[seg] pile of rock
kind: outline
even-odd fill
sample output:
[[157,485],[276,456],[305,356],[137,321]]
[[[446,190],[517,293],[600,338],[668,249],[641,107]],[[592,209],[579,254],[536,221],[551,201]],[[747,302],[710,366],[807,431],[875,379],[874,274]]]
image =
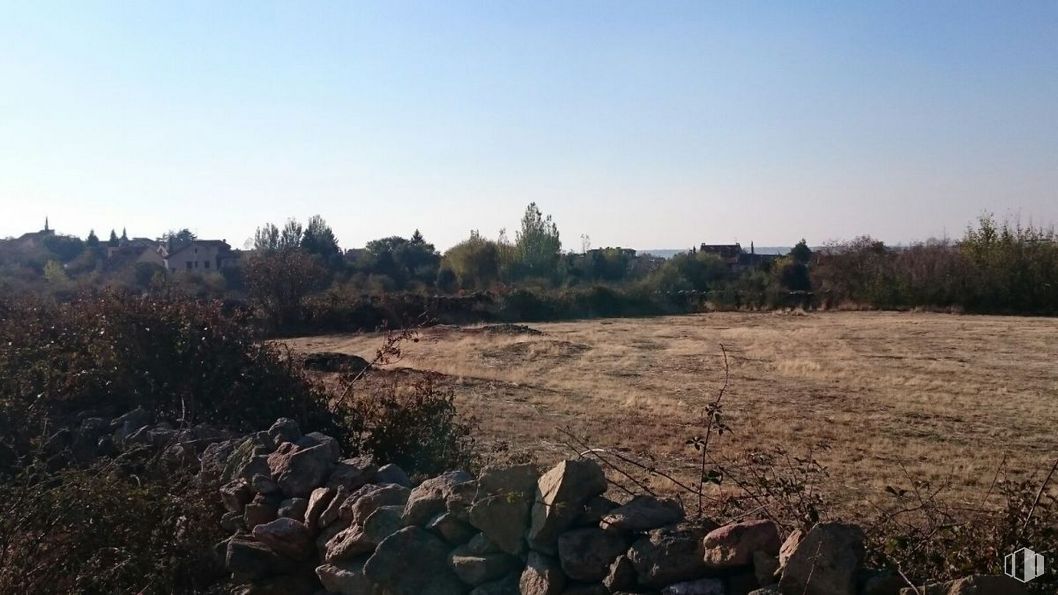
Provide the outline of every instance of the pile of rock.
[[[234,535],[217,546],[241,593],[340,593],[348,595],[472,594],[476,595],[525,594],[529,595],[645,593],[672,595],[872,595],[899,594],[905,583],[892,575],[863,570],[864,536],[859,527],[827,522],[781,540],[779,528],[769,520],[753,520],[724,525],[686,519],[679,501],[640,495],[621,505],[604,497],[608,487],[604,472],[593,460],[565,460],[541,475],[531,465],[486,468],[476,478],[463,471],[451,471],[413,485],[404,471],[392,465],[378,466],[368,456],[343,459],[335,440],[319,433],[303,434],[291,420],[279,420],[268,430],[241,440],[215,443],[202,454],[202,472],[217,474],[226,481],[220,493],[227,511],[222,522]],[[1003,590],[977,593],[1015,593],[1016,586],[1003,582]]]
[[161,452],[164,461],[176,465],[198,465],[200,455],[212,444],[230,439],[229,433],[205,424],[201,424],[188,428],[178,428],[176,423],[163,419],[158,419],[150,412],[140,407],[114,418],[86,415],[78,423],[61,428],[50,435],[44,445],[44,453],[65,459],[69,457],[78,462],[89,462],[99,457],[113,457],[119,464],[142,451]]

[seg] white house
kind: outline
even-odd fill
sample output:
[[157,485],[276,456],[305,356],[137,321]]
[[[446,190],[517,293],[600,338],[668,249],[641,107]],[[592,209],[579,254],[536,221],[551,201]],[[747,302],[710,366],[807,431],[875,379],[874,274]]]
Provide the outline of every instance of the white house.
[[159,249],[159,253],[162,258],[164,267],[170,272],[174,273],[180,271],[208,272],[218,270],[231,264],[234,256],[229,245],[223,240],[195,240],[182,247],[176,249],[170,253],[164,245]]

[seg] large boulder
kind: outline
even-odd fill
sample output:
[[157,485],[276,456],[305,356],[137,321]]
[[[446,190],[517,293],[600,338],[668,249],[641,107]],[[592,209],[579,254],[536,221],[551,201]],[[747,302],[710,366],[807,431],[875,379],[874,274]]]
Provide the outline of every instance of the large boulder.
[[378,469],[372,456],[366,455],[358,457],[344,459],[338,462],[332,470],[327,483],[328,487],[335,488],[344,486],[347,491],[351,492],[375,480]]
[[448,545],[442,540],[422,528],[412,526],[404,528],[383,540],[364,567],[366,576],[395,595],[455,595],[463,592],[464,587],[448,565]]
[[556,541],[559,534],[571,526],[581,512],[583,506],[589,499],[602,493],[607,489],[607,481],[603,471],[596,462],[586,459],[575,459],[561,462],[546,473],[538,480],[527,539],[531,548],[549,554],[556,554]]
[[374,482],[378,484],[394,484],[410,488],[412,484],[411,480],[405,471],[397,465],[391,463],[381,466],[375,475]]
[[451,471],[424,481],[418,486],[413,489],[409,495],[404,512],[404,525],[423,526],[437,515],[447,510],[446,500],[452,493],[456,485],[472,481],[473,477],[464,471]]
[[279,518],[271,522],[257,525],[252,530],[253,537],[273,550],[295,560],[304,560],[315,553],[313,534],[304,523],[290,518]]
[[224,485],[219,489],[222,502],[227,511],[240,513],[244,510],[245,506],[251,502],[253,498],[253,493],[248,483],[243,479],[236,479]]
[[659,498],[652,496],[636,496],[629,502],[612,510],[601,519],[599,526],[604,529],[628,533],[646,531],[678,523],[684,518],[684,511],[678,500]]
[[609,572],[611,564],[628,549],[628,542],[621,534],[597,528],[573,529],[560,535],[558,541],[558,553],[561,566],[565,574],[570,578],[577,581],[592,582],[603,580]]
[[285,442],[295,443],[303,436],[300,428],[296,421],[290,418],[278,418],[267,431],[268,434],[275,444],[281,444]]
[[228,540],[225,552],[225,568],[239,580],[252,580],[283,572],[290,568],[290,563],[264,544],[245,535],[237,535]]
[[482,471],[478,481],[478,496],[469,511],[469,523],[479,529],[502,550],[515,555],[521,554],[525,549],[524,534],[529,523],[534,494],[538,479],[535,467],[530,464],[503,468],[489,467]]
[[321,487],[313,490],[308,499],[307,506],[304,515],[304,522],[310,529],[315,530],[319,527],[319,521],[320,517],[330,504],[338,491],[328,487]]
[[656,588],[675,583],[702,578],[708,569],[704,562],[704,550],[701,541],[715,525],[687,525],[663,528],[653,530],[633,543],[627,554],[636,570],[641,585]]
[[1028,591],[1026,585],[1014,579],[1004,575],[975,575],[948,582],[931,584],[915,589],[908,587],[902,589],[899,595],[963,595],[1027,595]]
[[555,559],[535,551],[530,551],[519,581],[520,594],[525,595],[558,595],[562,593],[566,585],[567,580],[561,569],[559,562]]
[[436,516],[427,523],[426,528],[436,533],[451,544],[456,545],[461,544],[466,542],[477,533],[476,529],[467,523],[460,519],[453,513],[445,512]]
[[294,444],[288,442],[281,444],[276,451],[268,456],[268,464],[272,474],[285,495],[289,497],[308,497],[312,490],[321,486],[336,462],[335,452],[327,445],[321,444],[308,448],[301,448]]
[[861,529],[853,525],[833,522],[818,524],[805,534],[787,560],[779,583],[781,592],[803,595],[856,595],[856,574],[865,554],[864,535]]
[[337,593],[343,595],[373,595],[378,592],[377,588],[365,575],[363,570],[367,557],[358,560],[324,564],[316,568],[316,574],[325,590],[330,593]]
[[348,560],[372,551],[385,539],[401,528],[401,518],[402,506],[382,506],[377,509],[361,524],[355,524],[336,535],[327,545],[326,560],[330,562],[341,560]]
[[710,532],[703,541],[705,563],[712,568],[728,568],[751,565],[753,561],[753,556],[756,551],[771,555],[777,555],[781,544],[778,529],[772,520],[754,520],[725,525]]
[[378,485],[369,484],[362,487],[347,498],[339,510],[339,516],[353,524],[361,524],[373,513],[382,506],[404,506],[408,500],[410,492],[408,488],[394,484]]
[[457,576],[466,584],[475,586],[501,578],[520,566],[519,560],[508,554],[501,552],[484,553],[479,551],[477,546],[468,543],[453,550],[449,557],[449,564]]

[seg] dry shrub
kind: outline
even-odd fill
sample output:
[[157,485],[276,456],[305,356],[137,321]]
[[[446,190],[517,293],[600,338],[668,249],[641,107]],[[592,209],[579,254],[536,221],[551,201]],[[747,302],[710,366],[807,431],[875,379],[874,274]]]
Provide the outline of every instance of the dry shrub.
[[214,488],[199,487],[186,475],[153,464],[138,475],[129,475],[111,461],[101,461],[86,469],[49,470],[45,464],[36,461],[0,483],[0,593],[200,593],[219,588],[224,579],[211,548],[225,536],[217,523],[221,513]]
[[475,468],[477,460],[473,435],[474,422],[461,420],[457,415],[452,390],[439,384],[437,375],[430,374],[411,380],[398,373],[365,390],[351,393],[344,402],[350,412],[348,424],[352,429],[352,441],[357,451],[374,454],[381,461],[394,463],[409,471],[425,474],[435,474],[446,470]]

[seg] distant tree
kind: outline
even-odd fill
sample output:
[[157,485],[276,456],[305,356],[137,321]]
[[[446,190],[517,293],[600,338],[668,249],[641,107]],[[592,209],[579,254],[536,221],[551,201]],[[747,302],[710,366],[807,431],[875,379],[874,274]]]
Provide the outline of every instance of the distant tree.
[[266,223],[263,227],[258,227],[255,233],[253,244],[254,250],[261,252],[278,250],[280,233],[278,227],[271,223]]
[[123,227],[123,230],[120,239],[123,241],[128,241],[127,231],[125,227]]
[[168,247],[170,252],[175,252],[190,244],[197,239],[197,236],[187,228],[177,230],[170,230],[163,234],[162,240]]
[[60,285],[69,281],[69,278],[61,263],[54,260],[50,260],[44,265],[43,274],[44,278],[50,283]]
[[385,275],[391,278],[400,287],[405,287],[409,281],[416,281],[428,285],[433,284],[436,279],[441,259],[434,246],[426,241],[419,232],[417,240],[414,234],[411,240],[396,236],[369,241],[365,247],[368,255],[366,272]]
[[467,289],[480,288],[486,288],[499,279],[500,267],[500,252],[498,243],[482,238],[477,231],[472,231],[469,238],[455,245],[445,253],[442,266],[452,271],[457,278],[460,286]]
[[806,265],[811,261],[812,251],[807,245],[806,241],[803,239],[795,245],[791,250],[790,255],[795,262]]
[[109,247],[118,247],[120,242],[118,237],[114,230],[112,229],[107,243]]
[[282,249],[271,252],[253,254],[246,259],[244,279],[251,300],[268,318],[275,328],[281,330],[293,328],[301,319],[301,305],[304,298],[316,290],[322,289],[327,279],[327,272],[314,257],[299,249]]
[[425,240],[419,229],[416,229],[413,234],[409,242],[413,244],[420,245],[425,244]]
[[522,218],[520,231],[516,235],[516,240],[515,244],[520,265],[525,275],[546,277],[554,273],[561,248],[559,232],[550,215],[544,217],[535,202],[529,204]]
[[93,232],[95,231],[91,229],[85,241],[86,246],[90,248],[95,248],[99,246],[100,242],[98,236]]
[[56,235],[44,236],[43,243],[44,247],[53,254],[62,262],[68,262],[78,256],[84,251],[85,245],[81,239],[73,236]]
[[309,219],[301,238],[301,248],[311,254],[315,254],[328,261],[340,253],[338,243],[332,230],[321,216],[315,215]]
[[278,241],[278,249],[284,249],[297,248],[301,246],[303,231],[302,225],[296,220],[291,218],[285,224],[280,233]]
[[803,262],[798,261],[792,254],[788,257],[780,260],[774,270],[778,281],[781,287],[790,291],[811,291],[811,283],[807,265]]

